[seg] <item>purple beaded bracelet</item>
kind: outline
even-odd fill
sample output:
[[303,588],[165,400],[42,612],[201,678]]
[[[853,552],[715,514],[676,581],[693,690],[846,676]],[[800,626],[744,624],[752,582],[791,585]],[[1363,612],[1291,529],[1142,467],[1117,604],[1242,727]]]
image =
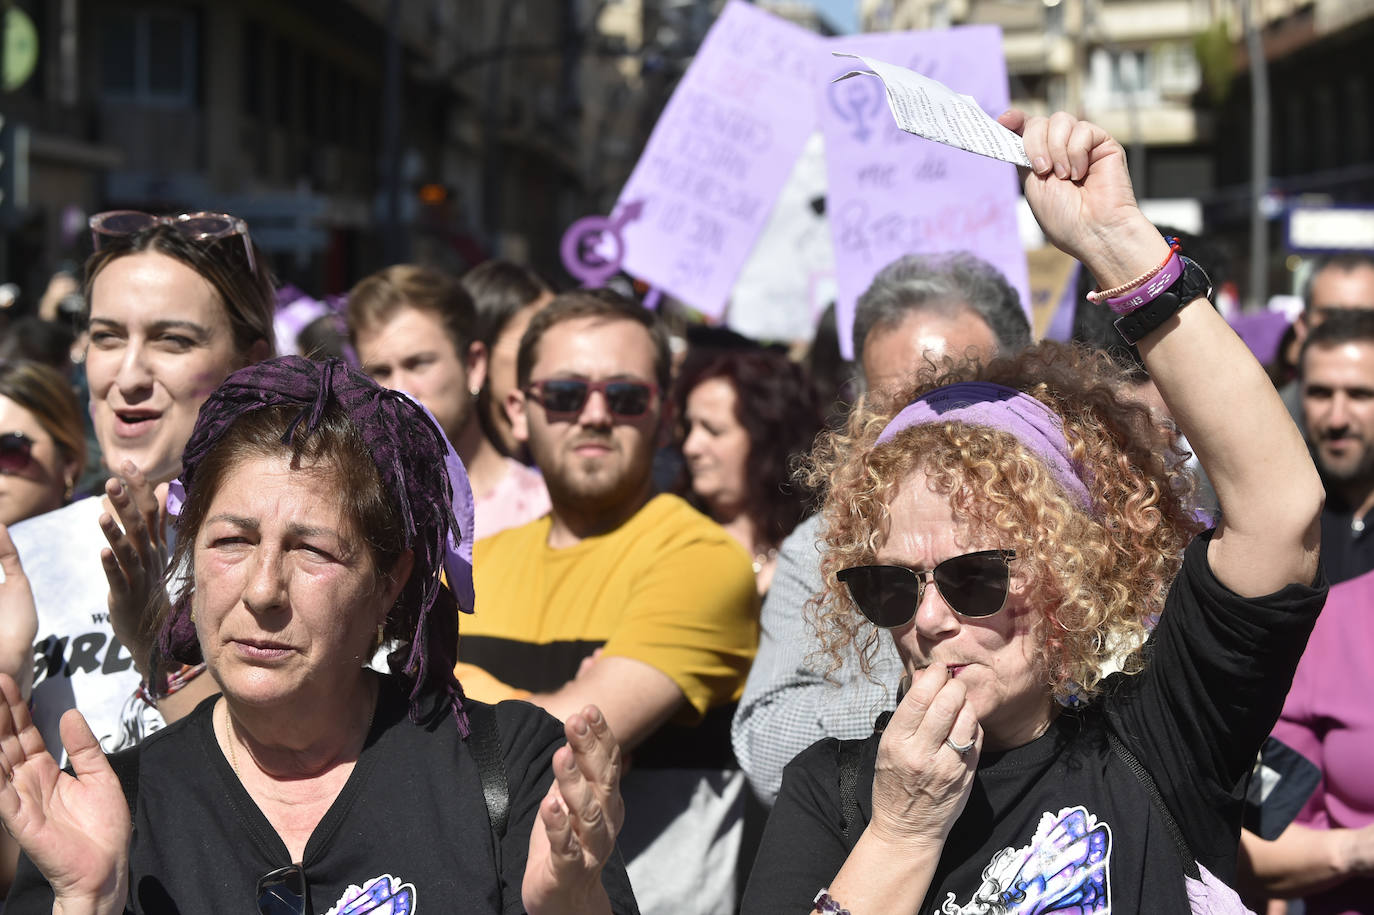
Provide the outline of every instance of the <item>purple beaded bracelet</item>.
[[849,911],[839,905],[836,901],[832,899],[828,893],[828,888],[824,888],[818,892],[813,902],[815,910],[823,915],[852,915]]

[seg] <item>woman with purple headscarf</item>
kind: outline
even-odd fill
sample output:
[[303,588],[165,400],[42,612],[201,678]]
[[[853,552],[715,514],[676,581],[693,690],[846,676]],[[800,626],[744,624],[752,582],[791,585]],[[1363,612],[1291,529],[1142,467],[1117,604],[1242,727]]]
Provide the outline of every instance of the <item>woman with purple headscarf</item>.
[[1047,343],[984,365],[948,362],[921,368],[913,389],[897,400],[860,403],[846,428],[824,438],[812,460],[809,481],[825,490],[825,591],[813,609],[834,670],[852,652],[862,661],[887,629],[905,666],[904,689],[867,741],[820,741],[788,766],[743,905],[745,913],[942,913],[948,915],[1232,912],[1244,908],[1225,882],[1234,877],[1242,806],[1256,753],[1272,726],[1326,591],[1317,556],[1322,490],[1305,446],[1261,368],[1209,302],[1206,275],[1157,232],[1136,206],[1121,146],[1098,127],[1065,114],[1033,119],[1012,111],[1001,122],[1021,135],[1031,168],[1025,178],[1025,197],[1049,240],[1081,261],[1104,288],[1089,297],[1118,312],[1117,329],[1139,349],[1168,406],[1216,487],[1223,520],[1202,532],[1190,508],[1191,484],[1173,429],[1124,397],[1123,379],[1104,356]]
[[[595,706],[570,716],[565,726],[524,702],[485,706],[466,700],[454,676],[459,611],[472,612],[471,496],[462,467],[434,421],[419,405],[333,360],[323,363],[287,356],[236,372],[204,403],[168,501],[177,514],[177,542],[166,584],[171,598],[158,631],[154,670],[203,662],[223,693],[132,749],[107,758],[77,711],[64,717],[61,734],[75,775],[59,772],[11,680],[0,675],[0,818],[25,851],[8,912],[243,913],[437,912],[630,913],[637,910],[615,843],[622,817],[617,743]],[[384,675],[366,666],[382,648],[390,648]]]

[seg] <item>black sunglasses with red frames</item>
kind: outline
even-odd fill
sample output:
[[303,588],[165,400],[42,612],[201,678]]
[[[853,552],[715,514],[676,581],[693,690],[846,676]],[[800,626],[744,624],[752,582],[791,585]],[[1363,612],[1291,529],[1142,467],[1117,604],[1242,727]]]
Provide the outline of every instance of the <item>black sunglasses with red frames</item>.
[[891,629],[903,626],[913,619],[924,594],[927,578],[933,583],[944,602],[958,615],[968,618],[992,617],[1004,608],[1010,589],[1010,562],[1016,558],[1015,550],[984,550],[947,558],[929,570],[921,572],[902,566],[886,565],[867,565],[850,567],[837,572],[837,579],[845,584],[854,603],[869,621],[879,628]]
[[196,212],[165,216],[160,216],[132,210],[116,210],[99,213],[90,217],[88,222],[95,251],[100,250],[104,239],[129,236],[157,226],[168,226],[189,241],[198,242],[213,241],[237,235],[242,239],[245,257],[252,273],[257,276],[257,265],[247,223],[242,219],[228,214],[211,212]]
[[647,414],[660,390],[655,383],[621,380],[590,381],[572,378],[552,378],[531,382],[524,393],[542,406],[551,417],[564,418],[576,416],[581,413],[593,391],[601,393],[611,414],[619,418],[637,418]]
[[34,440],[20,430],[7,433],[0,434],[0,473],[13,474],[21,473],[29,468],[34,460],[33,456]]

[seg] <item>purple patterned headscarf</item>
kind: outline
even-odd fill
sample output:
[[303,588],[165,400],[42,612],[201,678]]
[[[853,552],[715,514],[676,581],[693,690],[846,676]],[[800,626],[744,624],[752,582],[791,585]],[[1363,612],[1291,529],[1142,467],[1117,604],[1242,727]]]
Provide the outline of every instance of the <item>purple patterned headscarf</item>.
[[[408,586],[406,593],[418,597],[418,606],[408,606],[405,595],[388,617],[387,631],[410,644],[401,672],[411,681],[411,717],[420,717],[422,692],[435,687],[444,692],[462,734],[468,733],[461,688],[455,677],[457,608],[471,613],[474,603],[471,560],[472,496],[466,473],[444,434],[427,410],[404,394],[384,388],[336,358],[321,363],[291,355],[261,362],[232,373],[204,404],[182,458],[183,472],[168,501],[182,504],[194,488],[198,466],[241,416],[268,407],[300,405],[300,413],[289,425],[282,442],[288,445],[296,433],[313,434],[331,402],[341,408],[360,434],[377,467],[384,486],[401,513],[405,548],[415,551],[411,582],[420,582],[419,593]],[[199,650],[188,601],[182,600],[170,612],[157,639],[160,654],[178,661],[196,660]],[[454,602],[441,593],[440,571],[446,571]]]
[[959,422],[1008,432],[1041,460],[1059,484],[1089,513],[1093,514],[1093,500],[1080,468],[1073,462],[1060,417],[1039,400],[1021,391],[992,382],[970,381],[956,383],[932,390],[904,408],[891,420],[879,435],[876,445],[886,444],[904,429],[943,422]]

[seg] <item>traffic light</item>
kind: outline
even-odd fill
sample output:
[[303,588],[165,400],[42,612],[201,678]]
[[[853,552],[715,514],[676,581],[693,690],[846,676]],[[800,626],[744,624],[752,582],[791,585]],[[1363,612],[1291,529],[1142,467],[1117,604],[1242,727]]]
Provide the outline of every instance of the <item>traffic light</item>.
[[0,114],[0,230],[14,229],[22,219],[28,207],[29,128]]

